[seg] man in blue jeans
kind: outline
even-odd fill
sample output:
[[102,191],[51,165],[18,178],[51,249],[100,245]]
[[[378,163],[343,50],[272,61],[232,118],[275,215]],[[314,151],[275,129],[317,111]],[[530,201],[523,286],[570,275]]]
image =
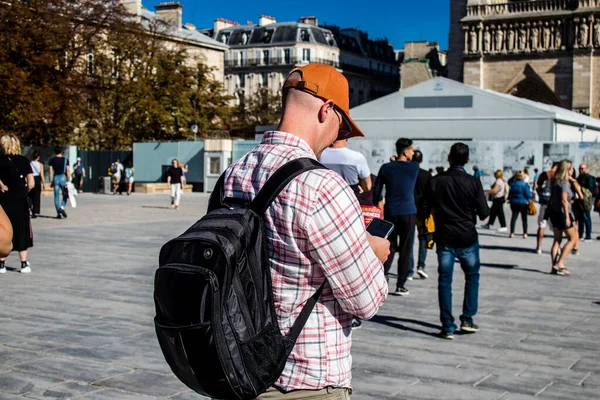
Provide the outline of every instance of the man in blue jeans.
[[[62,155],[62,150],[59,146],[54,149],[56,155],[49,161],[50,171],[50,179],[54,192],[54,200],[57,213],[57,219],[67,218],[67,215],[65,211],[67,197],[64,191],[68,180],[67,176],[70,176],[70,168],[68,159]],[[63,197],[61,202],[60,197],[61,193]]]
[[472,319],[478,310],[479,273],[480,264],[478,234],[475,227],[476,215],[481,219],[487,218],[490,212],[481,182],[476,178],[466,173],[464,166],[469,160],[469,147],[462,143],[456,143],[451,148],[448,158],[450,169],[433,177],[427,187],[422,217],[425,218],[430,212],[434,213],[436,227],[434,237],[437,246],[438,264],[438,295],[442,328],[440,336],[445,339],[454,339],[454,333],[457,328],[452,312],[452,282],[455,259],[458,259],[465,276],[465,289],[462,315],[460,316],[462,333],[474,333],[480,330]]

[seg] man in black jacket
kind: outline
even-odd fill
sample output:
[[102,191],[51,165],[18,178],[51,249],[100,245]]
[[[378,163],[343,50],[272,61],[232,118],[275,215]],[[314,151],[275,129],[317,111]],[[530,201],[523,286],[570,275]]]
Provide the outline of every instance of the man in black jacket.
[[[579,176],[576,178],[580,186],[590,191],[592,199],[597,196],[596,181],[595,177],[589,174],[588,169],[588,164],[582,163],[579,167]],[[580,240],[587,242],[592,241],[592,227],[591,210],[582,213],[581,218],[578,222],[579,236]],[[585,239],[584,236],[584,228],[585,230]]]
[[[417,274],[423,279],[427,279],[428,275],[425,271],[425,265],[427,254],[427,243],[425,227],[425,220],[419,217],[418,216],[417,221],[418,244],[419,243],[418,251]],[[432,177],[430,172],[419,167],[417,178],[414,191],[415,199],[415,203],[417,210],[417,216],[422,215],[425,198],[425,191]],[[419,166],[423,163],[423,155],[421,151],[415,150],[412,160],[418,162]],[[409,279],[412,278],[414,271],[414,254],[410,257],[409,274]]]
[[463,166],[469,161],[469,147],[462,143],[456,143],[451,148],[448,158],[450,169],[432,178],[427,188],[422,217],[434,212],[436,229],[434,237],[436,243],[438,259],[438,294],[442,327],[441,337],[453,340],[456,327],[452,313],[452,278],[455,259],[458,259],[465,276],[465,289],[462,315],[460,316],[462,332],[473,333],[480,329],[472,320],[478,308],[479,274],[480,264],[478,234],[475,227],[476,215],[481,219],[487,218],[490,212],[482,186],[478,179],[466,173]]

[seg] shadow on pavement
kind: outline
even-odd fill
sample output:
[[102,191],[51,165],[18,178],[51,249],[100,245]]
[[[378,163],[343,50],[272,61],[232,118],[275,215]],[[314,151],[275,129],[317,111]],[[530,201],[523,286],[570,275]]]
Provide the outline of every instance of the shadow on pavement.
[[[406,319],[389,316],[378,315],[373,318],[369,321],[385,325],[394,328],[401,329],[407,331],[418,333],[429,336],[438,337],[441,329],[440,325],[433,324],[421,321],[410,319]],[[411,324],[418,325],[428,328],[435,329],[437,332],[431,332],[420,329],[413,328],[405,325],[403,323],[407,324]]]
[[548,275],[551,273],[549,273],[535,269],[525,268],[523,268],[517,265],[509,264],[484,263],[479,264],[481,267],[492,268],[511,270],[515,269],[520,271],[524,271],[544,274]]
[[161,209],[171,209],[171,207],[167,206],[145,206],[143,205],[140,207],[144,208]]
[[535,249],[526,248],[514,247],[505,246],[491,245],[480,245],[480,249],[493,250],[501,250],[518,252],[529,253],[535,254],[536,253]]

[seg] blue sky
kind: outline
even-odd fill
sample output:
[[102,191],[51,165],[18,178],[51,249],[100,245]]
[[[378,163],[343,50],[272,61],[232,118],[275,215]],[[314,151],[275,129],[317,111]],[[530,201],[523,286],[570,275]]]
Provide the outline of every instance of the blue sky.
[[[368,32],[370,38],[386,37],[396,49],[404,48],[404,41],[438,41],[443,50],[447,49],[449,25],[449,0],[407,1],[408,0],[361,1],[355,0],[339,1],[307,0],[295,2],[279,1],[241,1],[235,0],[223,1],[179,0],[184,6],[184,22],[191,22],[202,28],[211,27],[215,19],[221,17],[236,21],[243,25],[247,20],[257,23],[261,14],[271,15],[279,21],[296,21],[302,16],[313,15],[319,18],[319,23],[359,28]],[[143,5],[152,10],[159,1],[144,0]]]

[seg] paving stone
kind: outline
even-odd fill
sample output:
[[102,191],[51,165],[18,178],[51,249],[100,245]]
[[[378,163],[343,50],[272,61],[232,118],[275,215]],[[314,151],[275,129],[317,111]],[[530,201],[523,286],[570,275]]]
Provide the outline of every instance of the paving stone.
[[22,372],[20,371],[11,370],[4,373],[0,374],[0,391],[15,394],[24,394],[52,386],[62,381],[59,379]]
[[44,389],[32,392],[27,394],[28,399],[29,398],[41,400],[54,399],[69,399],[86,394],[98,391],[102,389],[93,386],[86,382],[64,382],[57,385]]
[[[163,357],[154,332],[153,278],[161,245],[184,231],[205,212],[208,195],[186,193],[177,212],[163,208],[169,204],[169,195],[106,196],[82,194],[78,208],[70,211],[67,220],[40,218],[32,221],[36,243],[29,253],[33,273],[26,275],[10,272],[0,277],[0,400],[62,398],[117,400],[171,398],[177,400],[202,399],[175,379]],[[434,253],[428,256],[427,268],[430,278],[406,282],[411,294],[402,298],[390,296],[374,320],[365,322],[361,330],[353,332],[353,399],[472,399],[527,400],[547,381],[553,383],[536,398],[561,399],[600,399],[600,350],[596,336],[600,328],[600,275],[596,274],[600,248],[597,243],[581,244],[582,256],[568,258],[574,276],[563,278],[549,275],[549,256],[533,254],[535,239],[511,240],[501,233],[481,231],[482,259],[479,311],[475,319],[482,331],[474,335],[456,335],[454,342],[437,338],[440,327],[437,294],[437,267]],[[453,284],[453,307],[455,319],[460,315],[464,285],[463,274],[457,264]],[[54,215],[51,199],[43,198],[42,214]],[[600,219],[594,214],[595,236],[599,235]],[[19,263],[14,254],[6,260],[9,266]],[[551,238],[544,239],[543,250],[549,252]],[[529,221],[535,227],[536,216]]]

